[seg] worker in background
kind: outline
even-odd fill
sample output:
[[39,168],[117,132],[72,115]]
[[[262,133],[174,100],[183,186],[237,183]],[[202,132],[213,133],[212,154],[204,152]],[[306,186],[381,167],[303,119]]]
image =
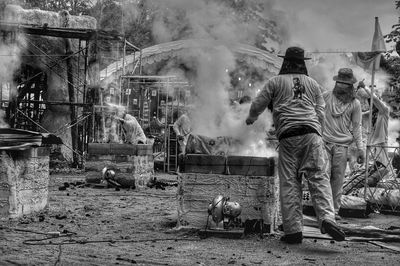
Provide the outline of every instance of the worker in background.
[[192,131],[192,128],[190,119],[187,114],[184,113],[180,115],[180,117],[174,122],[173,127],[173,129],[177,137],[178,142],[179,144],[180,154],[185,154],[186,147],[189,136]]
[[281,241],[291,244],[301,243],[303,238],[302,187],[301,183],[303,178],[307,180],[320,228],[322,233],[327,233],[338,241],[342,241],[346,238],[344,233],[335,221],[331,189],[327,169],[326,153],[322,138],[322,128],[324,120],[324,110],[325,106],[320,85],[313,79],[309,77],[305,62],[304,50],[298,47],[290,47],[286,51],[282,65],[279,75],[271,78],[266,84],[263,89],[252,102],[246,124],[253,124],[260,114],[272,103],[273,109],[273,118],[279,143],[278,173],[280,182],[280,196],[284,236],[281,237]]
[[117,121],[114,120],[110,117],[106,117],[105,120],[105,130],[103,138],[103,142],[106,143],[119,143],[119,140],[117,132]]
[[[362,109],[362,129],[367,140],[367,144],[372,146],[371,148],[374,155],[374,159],[386,167],[390,167],[389,162],[387,150],[388,140],[388,125],[389,121],[390,109],[381,99],[374,94],[373,96],[372,121],[370,121],[371,96],[371,90],[365,86],[364,82],[360,82],[358,88],[357,92],[356,97],[360,100]],[[354,168],[354,156],[351,156],[350,162],[351,168]]]
[[332,91],[328,91],[323,94],[326,105],[325,110],[325,125],[323,133],[323,138],[328,157],[328,162],[330,166],[330,182],[332,190],[333,203],[335,211],[335,216],[336,220],[340,220],[339,212],[343,185],[348,155],[348,148],[354,139],[357,149],[357,160],[360,165],[365,161],[365,153],[362,142],[361,127],[361,105],[358,99],[356,99],[356,90],[354,85],[357,81],[353,74],[352,68],[341,68],[333,78],[336,82]]
[[124,132],[125,139],[125,143],[136,144],[146,144],[146,137],[142,128],[136,119],[136,118],[131,115],[130,115],[125,112],[123,112],[121,116],[116,118],[122,123],[122,128]]

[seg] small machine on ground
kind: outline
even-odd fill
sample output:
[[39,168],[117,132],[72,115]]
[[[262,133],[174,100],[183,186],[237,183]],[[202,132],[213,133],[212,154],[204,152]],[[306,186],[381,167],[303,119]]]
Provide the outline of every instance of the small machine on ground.
[[215,236],[231,238],[239,238],[243,236],[244,231],[241,227],[241,220],[236,218],[241,214],[242,209],[239,203],[231,201],[229,201],[229,197],[225,197],[221,195],[217,195],[213,200],[208,207],[208,214],[206,228],[200,231],[200,237]]

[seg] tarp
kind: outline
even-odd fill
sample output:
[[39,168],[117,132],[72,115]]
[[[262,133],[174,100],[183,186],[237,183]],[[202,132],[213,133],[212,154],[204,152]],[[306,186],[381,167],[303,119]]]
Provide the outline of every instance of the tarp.
[[28,149],[35,146],[40,146],[42,143],[42,136],[40,133],[36,132],[18,129],[8,128],[0,128],[0,150],[23,150]]
[[374,63],[375,65],[375,70],[378,70],[380,65],[381,53],[385,52],[386,48],[384,39],[379,23],[378,17],[376,17],[375,20],[375,27],[372,44],[371,51],[372,52],[354,52],[353,55],[356,64],[361,67],[365,70],[370,71],[374,70],[373,69]]
[[188,140],[186,147],[185,154],[197,154],[220,155],[226,155],[234,153],[233,148],[234,150],[235,144],[234,146],[235,140],[230,137],[226,137],[222,136],[214,138],[209,137],[200,135],[190,134]]

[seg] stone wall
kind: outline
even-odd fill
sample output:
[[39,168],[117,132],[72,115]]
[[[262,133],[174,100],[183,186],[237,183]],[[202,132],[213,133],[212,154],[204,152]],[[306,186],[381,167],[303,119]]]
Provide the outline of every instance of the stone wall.
[[280,222],[279,203],[279,182],[276,169],[277,162],[277,158],[273,157],[223,156],[200,154],[186,154],[183,163],[183,172],[179,175],[178,190],[178,225],[192,227],[199,229],[203,229],[207,224],[210,225],[211,219],[208,215],[208,207],[210,203],[216,196],[221,195],[225,197],[229,197],[231,201],[238,202],[242,208],[242,212],[239,217],[243,225],[247,221],[262,221],[272,233],[276,229]]
[[42,147],[32,148],[22,151],[0,151],[0,219],[15,218],[41,210],[47,206],[48,200],[49,166],[49,152],[48,148]]
[[142,144],[135,145],[129,144],[119,144],[97,143],[89,143],[88,154],[85,165],[85,170],[88,172],[95,172],[101,174],[102,169],[106,167],[110,169],[114,169],[118,175],[122,175],[128,179],[130,178],[134,180],[136,188],[145,187],[149,181],[154,177],[154,162],[152,145]]
[[242,212],[239,217],[244,224],[247,220],[262,220],[265,225],[269,225],[270,232],[273,232],[279,224],[279,201],[278,180],[276,176],[252,176],[230,175],[192,173],[182,173],[179,178],[178,191],[178,226],[186,226],[192,228],[203,229],[207,224],[207,219],[209,219],[209,225],[212,219],[208,215],[208,206],[217,195],[221,195],[227,197],[232,201],[238,202],[242,208]]

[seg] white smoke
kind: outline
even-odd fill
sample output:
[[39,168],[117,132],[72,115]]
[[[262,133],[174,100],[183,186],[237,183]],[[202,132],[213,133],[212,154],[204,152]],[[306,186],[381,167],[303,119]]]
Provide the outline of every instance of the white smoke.
[[[13,40],[9,40],[0,44],[0,54],[1,58],[0,63],[0,83],[1,99],[7,101],[11,101],[15,97],[17,93],[16,88],[16,84],[14,84],[14,74],[16,70],[20,67],[21,63],[21,50],[18,44],[24,41],[24,37],[17,35],[15,42]],[[0,111],[0,128],[9,127],[4,119],[5,115],[4,111]]]
[[399,143],[397,140],[398,136],[399,138],[400,126],[400,120],[396,119],[389,119],[388,128],[388,146],[391,147],[399,147]]
[[[227,6],[221,1],[195,0],[165,0],[152,2],[160,6],[161,13],[154,22],[153,29],[154,38],[159,42],[166,42],[177,39],[188,38],[196,40],[193,47],[180,56],[179,60],[195,72],[194,76],[190,81],[194,87],[194,95],[195,99],[194,108],[190,113],[194,133],[211,137],[224,136],[231,137],[239,141],[240,145],[248,151],[240,151],[248,155],[266,156],[266,147],[265,143],[266,133],[271,127],[271,115],[266,113],[259,119],[258,126],[249,127],[244,123],[248,112],[248,106],[233,107],[230,103],[230,97],[229,90],[231,86],[231,78],[228,72],[236,68],[235,56],[230,47],[233,43],[248,43],[256,38],[257,27],[252,23],[240,23],[233,9]],[[267,155],[273,154],[270,151]]]
[[[322,85],[325,90],[332,90],[335,84],[333,77],[338,74],[339,68],[351,68],[357,81],[363,80],[366,86],[370,86],[372,82],[372,78],[371,73],[366,71],[360,67],[353,64],[351,58],[351,54],[316,54],[318,53],[312,55],[313,59],[311,62],[307,62],[308,65],[309,75]],[[387,87],[388,82],[390,78],[388,74],[381,70],[375,71],[374,84],[375,92],[377,95],[381,95]],[[357,86],[357,83],[354,85]]]
[[[248,155],[270,156],[275,152],[267,150],[265,142],[266,132],[270,129],[272,124],[271,113],[265,112],[254,126],[250,127],[244,123],[248,113],[249,104],[232,106],[229,91],[231,84],[231,78],[228,71],[234,70],[236,66],[235,55],[229,47],[233,44],[254,42],[258,29],[254,22],[240,23],[233,8],[224,5],[224,1],[192,0],[165,0],[155,2],[162,6],[163,13],[155,20],[153,27],[153,35],[157,41],[162,42],[185,38],[194,39],[202,45],[193,45],[197,48],[188,49],[186,53],[180,55],[179,59],[187,66],[195,71],[194,79],[190,81],[194,87],[195,106],[191,113],[191,119],[194,133],[211,137],[223,136],[232,137],[240,143],[239,154]],[[263,1],[267,3],[275,1]]]
[[0,110],[0,128],[7,128],[10,126],[4,121],[5,115],[5,111],[1,109]]
[[373,0],[317,0],[303,0],[299,1],[287,0],[280,0],[276,2],[275,8],[282,10],[290,20],[287,26],[289,31],[290,43],[300,45],[310,51],[317,50],[328,51],[370,51],[374,27],[374,17],[378,16],[383,34],[387,34],[392,30],[391,26],[397,23],[399,14],[399,10],[395,8],[395,1],[389,0],[383,0],[379,1]]

